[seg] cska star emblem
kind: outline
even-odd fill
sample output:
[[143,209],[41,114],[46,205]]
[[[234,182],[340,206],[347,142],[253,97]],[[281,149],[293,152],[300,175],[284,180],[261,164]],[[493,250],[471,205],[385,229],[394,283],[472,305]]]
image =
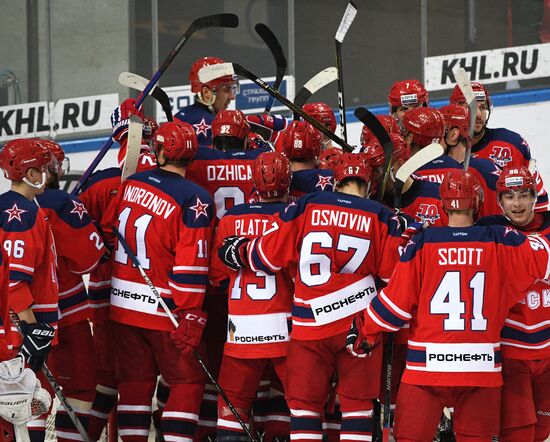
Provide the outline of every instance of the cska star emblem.
[[203,215],[207,218],[208,218],[207,209],[209,206],[208,202],[207,204],[201,202],[201,201],[197,196],[197,200],[195,206],[192,206],[189,208],[195,211],[195,220],[196,220],[202,215]]
[[195,129],[196,135],[198,136],[202,133],[206,138],[207,134],[207,131],[212,127],[206,123],[204,117],[199,123],[195,124],[192,125]]
[[318,182],[316,185],[316,187],[322,187],[320,188],[324,191],[327,186],[333,187],[332,186],[332,177],[328,176],[326,176],[318,175]]
[[23,213],[29,212],[27,210],[19,209],[16,203],[14,203],[13,208],[4,210],[5,213],[8,213],[9,217],[7,222],[9,223],[10,222],[14,219],[16,219],[20,222],[22,222],[21,215]]
[[70,212],[78,215],[80,220],[82,220],[85,213],[88,213],[84,205],[84,204],[77,202],[73,200],[72,202],[73,202],[74,207]]

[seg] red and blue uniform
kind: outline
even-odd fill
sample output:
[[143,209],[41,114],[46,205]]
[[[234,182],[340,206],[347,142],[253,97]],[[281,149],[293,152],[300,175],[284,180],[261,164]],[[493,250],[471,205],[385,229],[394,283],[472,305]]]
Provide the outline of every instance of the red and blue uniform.
[[427,223],[431,226],[437,226],[439,227],[446,226],[448,222],[448,218],[442,206],[439,189],[440,185],[436,183],[423,180],[415,180],[410,188],[402,194],[401,203],[401,212],[405,213],[413,218],[417,221],[423,223]]
[[211,148],[213,143],[212,136],[212,123],[216,115],[205,105],[197,101],[193,104],[182,108],[173,116],[177,119],[192,125],[197,137],[198,142],[200,147],[206,147]]
[[290,187],[290,196],[289,198],[290,202],[294,201],[306,194],[314,192],[322,192],[320,191],[332,192],[334,187],[333,171],[326,169],[306,169],[293,172]]

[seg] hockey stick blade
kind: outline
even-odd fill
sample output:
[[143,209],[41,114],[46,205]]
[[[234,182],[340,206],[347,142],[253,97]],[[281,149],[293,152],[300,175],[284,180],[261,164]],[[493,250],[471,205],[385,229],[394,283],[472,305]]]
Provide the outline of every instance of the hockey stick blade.
[[357,13],[357,8],[354,2],[350,1],[347,6],[335,36],[335,40],[342,43],[349,28],[353,22]]
[[[297,94],[294,101],[295,105],[301,108],[309,99],[309,98],[319,90],[332,82],[338,80],[338,72],[336,67],[328,67],[318,73],[307,82],[304,85]],[[299,116],[294,113],[294,120],[298,120]]]
[[378,119],[369,111],[366,108],[360,107],[355,110],[354,115],[372,132],[379,142],[383,149],[385,157],[385,160],[383,168],[383,173],[380,179],[377,195],[377,201],[381,201],[383,197],[386,183],[388,178],[392,152],[393,152],[393,144],[387,132]]
[[126,154],[123,167],[121,181],[125,181],[126,178],[136,172],[141,146],[143,127],[143,122],[137,115],[131,115],[129,125]]
[[410,158],[398,169],[394,186],[394,208],[399,211],[401,204],[401,198],[403,186],[408,178],[417,170],[424,165],[434,160],[444,154],[444,149],[439,143],[433,143],[423,148]]
[[[235,14],[224,13],[199,18],[194,20],[168,55],[158,70],[138,98],[136,105],[136,109],[140,108],[145,98],[153,87],[159,80],[161,76],[171,63],[183,46],[194,32],[211,27],[221,27],[234,28],[238,26],[239,20]],[[71,193],[74,196],[78,194],[95,169],[104,157],[114,142],[111,136],[103,145],[98,153],[90,165],[86,170],[77,183]]]
[[464,169],[468,170],[471,153],[471,144],[474,134],[477,109],[476,97],[472,88],[469,77],[464,68],[460,67],[455,74],[455,78],[460,89],[468,105],[470,113],[469,139],[465,154],[464,163]]
[[259,77],[237,63],[226,63],[206,66],[199,70],[199,80],[202,82],[207,82],[224,75],[231,75],[236,74],[247,78],[273,96],[292,111],[297,114],[333,141],[349,152],[353,152],[353,147],[329,130],[326,126],[307,114],[300,108],[280,93],[275,90]]
[[[275,35],[268,26],[262,23],[255,25],[255,29],[258,34],[266,44],[270,50],[274,58],[276,65],[276,76],[273,87],[275,90],[279,90],[281,84],[287,69],[287,61],[280,43]],[[264,110],[264,113],[269,114],[275,100],[274,96],[270,98]]]
[[[136,90],[143,91],[147,85],[148,81],[147,79],[131,72],[122,72],[118,77],[119,84]],[[149,94],[160,104],[168,121],[173,121],[173,117],[170,100],[165,91],[157,85],[155,85]]]

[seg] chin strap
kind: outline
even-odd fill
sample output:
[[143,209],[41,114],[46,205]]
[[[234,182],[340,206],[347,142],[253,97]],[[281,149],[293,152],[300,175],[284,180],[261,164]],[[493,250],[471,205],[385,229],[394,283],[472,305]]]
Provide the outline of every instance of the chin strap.
[[214,89],[211,91],[213,92],[212,99],[210,102],[206,102],[203,98],[201,93],[199,91],[196,95],[196,98],[199,102],[208,107],[208,108],[212,113],[216,114],[216,113],[213,107],[213,103],[215,102],[216,98],[216,93]]
[[46,172],[42,172],[42,179],[41,183],[32,183],[25,177],[23,177],[22,181],[26,183],[28,185],[34,188],[39,189],[44,187],[46,182]]

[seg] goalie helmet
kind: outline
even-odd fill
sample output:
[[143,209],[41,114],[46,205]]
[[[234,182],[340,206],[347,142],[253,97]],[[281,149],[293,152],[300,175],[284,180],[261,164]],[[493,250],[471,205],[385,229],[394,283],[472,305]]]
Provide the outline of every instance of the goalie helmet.
[[189,81],[191,85],[191,91],[196,94],[201,92],[203,86],[206,86],[213,90],[224,84],[233,84],[237,83],[237,78],[235,74],[223,76],[212,80],[206,83],[202,83],[199,79],[199,71],[204,67],[216,64],[221,64],[225,61],[217,57],[204,57],[199,59],[192,65],[189,76]]
[[372,170],[367,161],[364,153],[344,153],[340,156],[339,160],[334,169],[334,175],[335,187],[344,179],[352,177],[357,178],[365,182],[369,189],[372,176]]
[[423,84],[418,80],[413,79],[409,80],[397,81],[392,86],[388,97],[389,109],[391,115],[399,106],[414,107],[422,106],[427,107],[429,103],[428,93]]
[[[486,89],[481,83],[477,82],[471,82],[471,84],[476,101],[486,102],[488,107],[492,107],[492,104],[490,96]],[[460,105],[464,104],[466,100],[458,84],[454,88],[449,100],[450,104],[455,104]]]
[[35,142],[47,148],[50,152],[52,156],[52,160],[48,166],[49,172],[56,175],[59,177],[69,172],[70,168],[69,158],[66,157],[63,148],[57,143],[53,141],[45,139],[36,139]]
[[520,167],[506,167],[501,173],[497,181],[496,186],[497,194],[513,191],[530,190],[536,199],[537,195],[537,191],[535,179],[526,166],[522,166]]
[[264,152],[255,159],[253,166],[253,181],[256,189],[262,198],[273,198],[280,197],[287,194],[289,188],[291,176],[289,160],[286,156],[278,152]]
[[412,134],[412,142],[422,148],[432,143],[439,143],[445,134],[445,122],[441,113],[437,109],[420,107],[411,109],[406,111],[403,118],[403,126],[406,132]]
[[479,209],[483,200],[483,192],[480,184],[476,176],[469,171],[465,171],[462,169],[453,169],[446,173],[440,187],[440,192],[443,208],[447,211],[454,210],[456,211],[461,210],[474,209],[475,218],[479,212]]
[[333,133],[336,129],[336,119],[334,113],[329,105],[322,102],[317,102],[315,103],[309,103],[305,104],[302,108],[304,112],[330,129]]
[[[376,117],[382,125],[388,134],[400,134],[400,130],[397,121],[393,116],[389,115],[377,115]],[[361,134],[360,139],[361,145],[364,146],[371,142],[375,137],[371,130],[367,126],[363,125]]]
[[164,155],[167,160],[187,160],[192,161],[198,148],[197,136],[191,124],[179,121],[162,123],[154,135],[154,149],[157,153],[159,148],[163,149]]
[[284,154],[291,160],[295,159],[308,160],[318,159],[321,149],[321,134],[315,128],[305,121],[293,121],[284,133],[282,142]]
[[447,131],[449,131],[455,127],[459,129],[460,136],[465,138],[469,138],[470,117],[470,113],[468,109],[462,106],[455,104],[451,104],[441,107],[439,110],[443,116]]
[[0,166],[4,171],[5,177],[10,180],[20,181],[24,179],[26,174],[29,169],[34,168],[45,173],[52,160],[52,155],[48,149],[33,139],[16,139],[6,143],[0,152]]

